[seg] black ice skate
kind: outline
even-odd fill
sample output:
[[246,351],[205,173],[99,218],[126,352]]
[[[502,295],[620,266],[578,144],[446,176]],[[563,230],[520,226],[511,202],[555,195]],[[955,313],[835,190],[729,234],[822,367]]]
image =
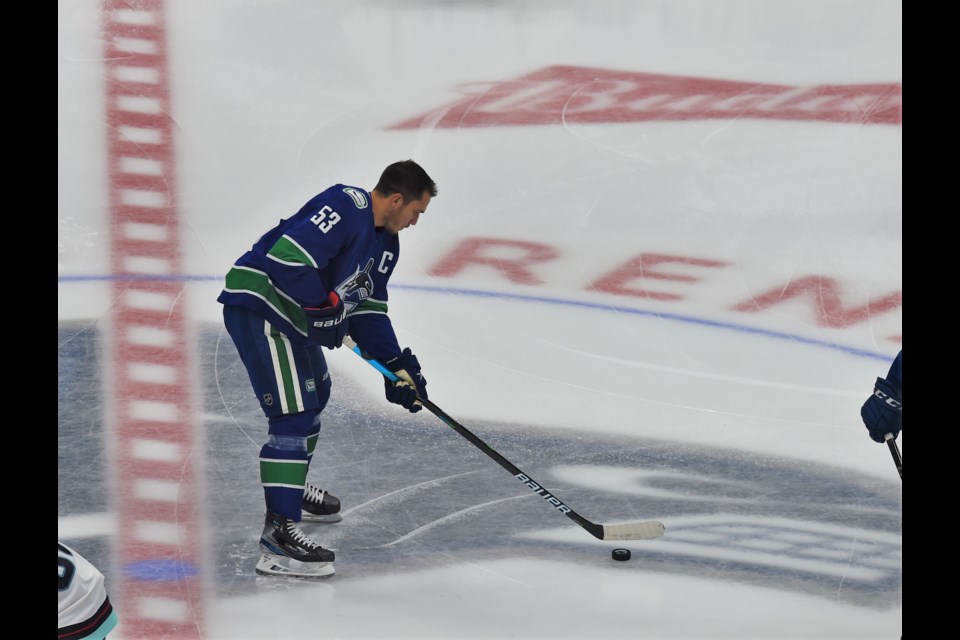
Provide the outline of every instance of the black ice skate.
[[303,533],[296,522],[275,513],[268,513],[260,543],[261,557],[256,566],[256,573],[264,575],[281,575],[314,578],[325,577],[334,574],[335,552],[323,548]]
[[309,483],[306,483],[301,507],[302,511],[301,518],[303,522],[314,523],[336,523],[342,520],[340,499]]

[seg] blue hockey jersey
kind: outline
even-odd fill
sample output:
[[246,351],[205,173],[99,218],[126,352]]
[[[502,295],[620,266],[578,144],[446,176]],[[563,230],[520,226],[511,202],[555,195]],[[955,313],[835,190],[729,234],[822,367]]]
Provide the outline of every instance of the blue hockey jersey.
[[378,359],[387,360],[399,354],[401,350],[387,312],[387,283],[399,259],[399,237],[375,226],[370,193],[361,188],[338,184],[313,197],[292,217],[284,219],[261,237],[251,250],[241,256],[227,274],[225,286],[217,300],[222,304],[243,306],[259,312],[273,325],[297,342],[306,342],[307,320],[302,308],[319,307],[325,303],[330,291],[336,291],[342,300],[350,320],[350,336],[367,352]]
[[886,380],[900,393],[902,394],[902,349],[896,357],[891,366],[888,372]]

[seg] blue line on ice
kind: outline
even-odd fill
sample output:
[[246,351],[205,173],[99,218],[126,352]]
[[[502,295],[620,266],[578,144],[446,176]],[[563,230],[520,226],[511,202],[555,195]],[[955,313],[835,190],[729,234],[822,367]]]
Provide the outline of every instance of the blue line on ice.
[[[591,302],[481,290],[415,285],[394,284],[390,289],[417,291],[447,295],[461,295],[582,308],[648,317],[704,326],[750,334],[838,351],[852,355],[886,362],[890,359],[889,355],[848,346],[839,343],[815,339],[793,334],[685,315]],[[102,275],[58,276],[58,283],[104,281],[168,281],[185,282],[222,281],[222,276],[195,276],[189,275],[171,276],[167,275],[157,276],[139,275]]]

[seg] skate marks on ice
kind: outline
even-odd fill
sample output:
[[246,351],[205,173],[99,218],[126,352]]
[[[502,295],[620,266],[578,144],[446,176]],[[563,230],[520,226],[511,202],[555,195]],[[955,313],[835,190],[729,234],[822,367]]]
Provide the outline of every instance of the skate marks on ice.
[[[631,567],[791,590],[867,605],[880,593],[895,592],[901,585],[901,507],[890,490],[845,471],[727,452],[717,452],[675,443],[649,442],[543,430],[532,425],[471,424],[482,438],[539,479],[587,517],[610,524],[656,517],[664,521],[668,532],[662,539],[630,543],[634,556]],[[390,418],[339,412],[329,415],[311,476],[344,500],[344,521],[334,525],[304,525],[304,530],[337,552],[338,580],[504,558],[537,558],[592,566],[608,560],[611,544],[596,540],[516,483],[515,479],[449,429],[412,426],[402,413]],[[239,579],[233,590],[241,590],[255,558],[256,519],[262,503],[252,451],[245,478],[227,482],[251,484],[246,512],[220,511],[217,520],[233,520],[225,529],[235,540],[235,556],[222,559],[220,568]]]
[[[620,570],[655,571],[797,591],[865,606],[902,588],[900,490],[842,469],[730,450],[716,450],[684,444],[470,420],[471,430],[589,519],[610,524],[653,518],[662,519],[668,531],[662,539],[630,543],[634,559]],[[370,403],[370,394],[334,371],[334,397],[324,415],[320,441],[309,479],[342,499],[344,520],[336,524],[303,524],[304,530],[337,554],[337,581],[506,558],[535,558],[591,566],[608,562],[611,544],[593,538],[521,485],[493,461],[439,421],[410,415],[383,402]],[[216,348],[216,331],[202,333],[198,361],[202,363],[207,518],[220,537],[208,552],[212,587],[223,595],[238,595],[301,581],[254,576],[263,511],[257,458],[266,427],[234,352]],[[76,380],[74,389],[60,389],[61,405],[69,399],[70,411],[61,410],[59,420],[60,516],[101,512],[107,506],[103,491],[80,490],[79,485],[105,488],[104,466],[88,463],[103,441],[98,382],[90,373],[95,334],[74,333],[72,349],[60,349],[60,380]],[[110,563],[109,545],[103,545],[102,565]]]
[[[898,492],[845,470],[727,450],[715,450],[676,443],[552,430],[532,425],[470,421],[469,427],[481,438],[588,518],[610,524],[654,518],[664,521],[668,533],[659,540],[632,543],[636,567],[790,589],[866,604],[878,592],[897,591],[901,581],[901,507]],[[310,480],[328,488],[344,502],[344,521],[335,525],[309,525],[308,532],[337,552],[338,579],[501,558],[533,557],[593,565],[608,558],[610,544],[596,540],[530,492],[469,442],[430,416],[411,416],[382,402],[368,403],[369,391],[351,388],[355,383],[335,373],[335,391],[325,416]],[[263,432],[262,420],[243,383],[243,369],[222,351],[216,364],[219,379],[240,376],[223,400],[235,404],[234,417],[249,432]],[[256,473],[256,451],[249,452],[244,480],[253,506],[262,504]],[[230,424],[218,430],[230,440]],[[247,541],[238,548],[253,556]],[[238,521],[236,528],[256,529]],[[250,570],[248,561],[237,574]]]

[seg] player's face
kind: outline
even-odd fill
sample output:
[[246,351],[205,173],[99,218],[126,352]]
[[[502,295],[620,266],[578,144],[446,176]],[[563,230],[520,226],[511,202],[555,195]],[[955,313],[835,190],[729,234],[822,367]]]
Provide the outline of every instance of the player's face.
[[396,234],[410,226],[416,225],[420,215],[425,211],[431,200],[431,196],[429,192],[425,191],[420,199],[411,201],[406,200],[399,194],[395,194],[396,200],[391,203],[393,206],[385,221],[385,227],[391,234]]

